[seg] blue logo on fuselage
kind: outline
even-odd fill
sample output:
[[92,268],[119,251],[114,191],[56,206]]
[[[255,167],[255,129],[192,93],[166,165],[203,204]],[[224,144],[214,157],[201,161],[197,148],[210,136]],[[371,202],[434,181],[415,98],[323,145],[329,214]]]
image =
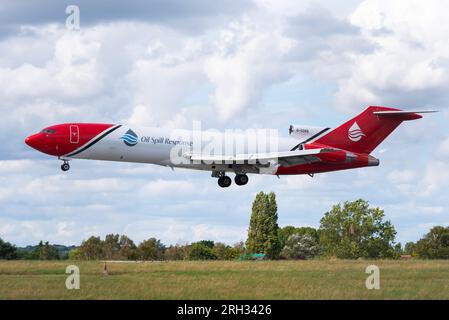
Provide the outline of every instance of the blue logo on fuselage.
[[119,139],[122,139],[127,146],[134,146],[136,145],[138,141],[138,137],[137,134],[130,129]]

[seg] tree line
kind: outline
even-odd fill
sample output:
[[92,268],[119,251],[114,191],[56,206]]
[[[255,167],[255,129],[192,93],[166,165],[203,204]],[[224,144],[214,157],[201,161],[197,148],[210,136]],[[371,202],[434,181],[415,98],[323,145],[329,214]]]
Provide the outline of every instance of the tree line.
[[93,236],[83,241],[79,247],[72,246],[70,251],[66,252],[57,247],[68,248],[63,246],[50,245],[48,242],[41,242],[37,245],[25,251],[23,248],[18,248],[10,243],[3,241],[0,237],[0,259],[13,260],[61,260],[65,259],[74,260],[141,260],[143,261],[152,260],[235,260],[242,256],[245,252],[244,242],[237,243],[232,246],[222,243],[209,240],[204,240],[183,245],[179,244],[166,246],[159,240],[155,238],[150,238],[143,241],[137,245],[127,235],[109,234],[103,239]]
[[129,238],[126,235],[108,234],[103,241],[100,237],[92,237],[82,242],[81,246],[69,252],[68,258],[74,260],[177,260],[233,260],[238,258],[244,251],[243,244],[238,243],[233,246],[208,240],[204,240],[188,244],[180,245],[181,244],[166,246],[159,240],[155,238],[150,238],[137,245]]
[[149,238],[137,244],[125,235],[109,234],[103,239],[93,236],[83,241],[79,247],[62,248],[43,241],[26,251],[0,239],[0,259],[29,259],[52,260],[59,259],[82,260],[225,260],[248,259],[301,259],[324,258],[356,259],[360,258],[371,259],[396,259],[403,255],[424,259],[449,259],[449,227],[435,226],[421,239],[416,242],[408,242],[404,247],[395,242],[396,230],[389,220],[385,220],[385,212],[379,208],[370,207],[367,201],[360,199],[335,205],[321,218],[319,228],[286,226],[281,228],[278,225],[278,214],[275,194],[259,192],[253,203],[246,242],[240,242],[232,245],[206,240],[191,243],[166,246],[157,238]]

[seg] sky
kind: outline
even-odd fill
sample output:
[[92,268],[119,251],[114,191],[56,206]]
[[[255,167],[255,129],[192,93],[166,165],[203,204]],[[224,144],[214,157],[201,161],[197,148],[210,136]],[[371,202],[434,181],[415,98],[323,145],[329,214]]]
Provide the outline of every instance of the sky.
[[[279,226],[289,225],[318,227],[321,217],[336,203],[362,198],[383,209],[396,228],[398,242],[416,241],[435,225],[449,225],[449,39],[448,1],[407,1],[366,0],[360,1],[231,0],[227,1],[97,1],[1,0],[0,9],[0,237],[19,246],[34,244],[41,240],[62,244],[77,244],[92,235],[104,237],[108,233],[126,234],[137,242],[154,236],[167,244],[183,243],[206,239],[232,244],[246,239],[252,201],[258,191],[277,193]],[[98,122],[191,129],[193,121],[200,121],[205,129],[273,128],[287,136],[290,123],[334,127],[362,111],[368,105],[381,105],[409,109],[438,109],[439,113],[426,115],[423,119],[402,124],[373,154],[381,160],[381,166],[309,176],[269,176],[251,175],[249,184],[244,187],[219,188],[210,173],[160,167],[154,165],[77,160],[72,161],[70,172],[62,173],[59,160],[35,151],[24,144],[24,138],[51,124],[67,122]],[[66,28],[66,6],[76,4],[80,11],[80,28]]]

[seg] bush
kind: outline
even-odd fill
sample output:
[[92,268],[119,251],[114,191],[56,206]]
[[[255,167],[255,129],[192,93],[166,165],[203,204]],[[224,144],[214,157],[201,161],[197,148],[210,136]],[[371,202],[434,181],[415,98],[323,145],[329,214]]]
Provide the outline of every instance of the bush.
[[430,232],[417,242],[415,246],[415,251],[418,257],[426,259],[449,259],[449,227],[436,226],[431,229]]
[[17,249],[15,246],[8,242],[3,241],[0,237],[0,259],[12,260],[18,258],[18,254]]
[[240,254],[240,249],[238,248],[229,246],[222,243],[216,243],[213,248],[213,252],[216,256],[218,260],[234,260],[238,258]]
[[278,232],[279,240],[279,241],[281,245],[281,248],[284,248],[286,244],[289,237],[294,234],[303,235],[309,235],[314,238],[318,243],[319,241],[319,237],[318,232],[319,231],[314,228],[310,227],[301,227],[287,226],[280,228]]
[[293,234],[287,239],[286,244],[283,249],[281,254],[283,258],[292,259],[309,259],[314,257],[318,255],[320,251],[320,247],[318,241],[314,237],[309,234]]
[[202,243],[198,242],[194,243],[192,243],[189,250],[189,259],[192,260],[215,260],[218,258],[217,257],[213,251],[213,249],[206,245]]
[[78,248],[74,249],[73,249],[69,251],[68,255],[68,259],[71,260],[81,260],[81,250]]

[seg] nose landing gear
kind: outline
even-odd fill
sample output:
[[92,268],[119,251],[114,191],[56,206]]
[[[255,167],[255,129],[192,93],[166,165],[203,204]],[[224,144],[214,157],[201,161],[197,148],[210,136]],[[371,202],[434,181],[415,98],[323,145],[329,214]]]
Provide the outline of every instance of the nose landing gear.
[[70,165],[69,165],[68,161],[64,161],[64,162],[61,166],[61,170],[65,172],[69,170],[70,169]]

